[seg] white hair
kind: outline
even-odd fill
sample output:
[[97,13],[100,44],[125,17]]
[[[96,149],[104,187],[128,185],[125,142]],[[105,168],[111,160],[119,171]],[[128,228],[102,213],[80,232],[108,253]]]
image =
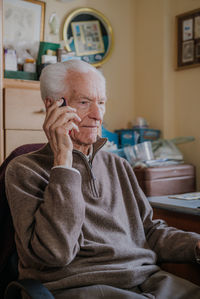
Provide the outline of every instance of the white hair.
[[105,83],[105,78],[102,73],[93,66],[90,64],[80,60],[71,59],[73,60],[66,61],[64,62],[60,62],[46,66],[42,71],[40,78],[40,86],[41,96],[43,100],[43,102],[46,98],[50,98],[56,100],[60,98],[65,94],[68,92],[69,86],[67,83],[66,79],[69,71],[74,71],[78,73],[87,73],[91,71],[98,73]]

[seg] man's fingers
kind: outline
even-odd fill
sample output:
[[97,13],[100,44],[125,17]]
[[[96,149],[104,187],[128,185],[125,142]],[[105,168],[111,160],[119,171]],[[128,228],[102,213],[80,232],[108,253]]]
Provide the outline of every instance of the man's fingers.
[[[75,130],[79,131],[79,129],[77,125],[72,121],[71,121],[64,127],[58,127],[54,128],[54,132],[52,129],[50,130],[52,134],[51,141],[53,147],[56,153],[59,149],[63,148],[63,146],[72,147],[72,142],[70,136],[70,132],[75,129]],[[72,148],[71,149],[72,151]]]
[[62,106],[62,101],[64,100],[52,101],[50,99],[48,103],[48,100],[46,100],[46,105],[45,103],[46,111],[46,116],[47,120],[54,112],[55,115],[55,111],[60,107],[61,104]]
[[[46,107],[47,107],[47,111],[45,119],[43,126],[43,128],[47,136],[48,140],[50,139],[52,135],[53,134],[48,131],[50,130],[54,130],[56,127],[65,125],[71,120],[73,120],[79,122],[81,121],[80,117],[76,114],[76,109],[69,106],[65,106],[61,107],[59,106],[63,104],[63,99],[57,101],[51,102],[53,101],[47,99],[45,103]],[[48,103],[52,102],[51,103],[51,104]]]
[[[68,120],[70,121],[65,122],[61,119],[60,118],[57,122],[50,126],[48,130],[50,138],[51,139],[53,139],[54,136],[60,134],[66,135],[66,133],[68,134],[72,129],[76,129],[74,130],[79,131],[79,129],[77,125],[75,124],[73,120]],[[57,139],[55,138],[53,141],[54,141]]]
[[62,106],[63,99],[56,101],[49,100],[47,99],[45,103],[46,109],[46,115],[44,123],[43,128],[50,144],[53,151],[55,153],[59,152],[61,148],[65,147],[71,150],[73,149],[72,142],[70,136],[71,130],[79,131],[78,124],[81,120],[77,113],[76,114],[76,109],[69,106]]
[[[61,115],[60,116],[58,119],[53,122],[47,121],[45,121],[44,126],[45,134],[46,132],[48,136],[49,135],[49,131],[51,132],[51,136],[57,127],[62,127],[66,128],[69,122],[70,123],[72,121],[76,121],[80,122],[81,120],[79,116],[76,113],[72,112],[68,112],[70,113],[65,113]],[[76,128],[78,128],[77,126],[76,124]]]
[[45,104],[47,115],[51,114],[52,111],[58,108],[62,109],[62,111],[65,110],[63,111],[67,110],[71,110],[76,111],[76,109],[72,107],[67,105],[68,106],[62,106],[64,100],[62,99],[61,99],[54,101],[55,100],[46,99]]
[[66,112],[68,113],[64,113],[60,115],[57,121],[58,123],[59,121],[62,126],[62,122],[64,124],[72,120],[79,122],[82,120],[80,118],[76,113],[72,112]]
[[[81,120],[76,113],[76,109],[69,106],[65,106],[61,107],[58,106],[58,101],[57,101],[54,103],[47,109],[45,121],[47,123],[49,122],[50,124],[55,122],[60,116],[61,115],[66,115],[67,118],[77,118],[77,121],[81,121]],[[75,114],[70,114],[73,113]]]
[[73,121],[69,121],[71,122],[68,122],[66,129],[67,133],[71,133],[69,132],[74,129],[78,132],[79,132],[79,128]]

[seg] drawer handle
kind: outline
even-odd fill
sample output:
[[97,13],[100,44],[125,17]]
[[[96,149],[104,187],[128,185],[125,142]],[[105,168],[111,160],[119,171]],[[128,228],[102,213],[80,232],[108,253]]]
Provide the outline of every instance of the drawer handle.
[[45,108],[41,108],[40,110],[36,111],[33,112],[36,114],[45,114],[46,113]]

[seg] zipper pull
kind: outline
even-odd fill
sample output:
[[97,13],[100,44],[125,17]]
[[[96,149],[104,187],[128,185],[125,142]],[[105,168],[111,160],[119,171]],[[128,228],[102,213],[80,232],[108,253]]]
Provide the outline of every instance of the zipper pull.
[[93,180],[95,181],[96,179],[95,175],[93,174],[92,167],[92,163],[90,159],[89,159],[88,163],[89,161],[89,163],[91,175]]

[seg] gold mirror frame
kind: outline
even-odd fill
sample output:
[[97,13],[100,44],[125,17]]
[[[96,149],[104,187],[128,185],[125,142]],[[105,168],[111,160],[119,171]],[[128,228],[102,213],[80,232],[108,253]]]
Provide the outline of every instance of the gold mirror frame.
[[[67,51],[75,51],[77,56],[80,56],[82,60],[90,63],[96,67],[100,66],[107,61],[111,54],[113,47],[113,31],[110,23],[106,17],[100,12],[92,8],[85,7],[83,8],[79,8],[74,10],[68,14],[64,23],[63,30],[63,38]],[[94,44],[94,48],[88,47],[87,51],[83,51],[85,40],[84,30],[81,29],[87,29],[87,24],[91,29],[91,26],[95,26],[95,32],[93,32],[93,36],[97,36],[96,47],[98,44],[98,50],[95,46],[95,41]],[[78,33],[75,28],[79,28],[80,32]],[[84,41],[82,44],[82,39]]]

